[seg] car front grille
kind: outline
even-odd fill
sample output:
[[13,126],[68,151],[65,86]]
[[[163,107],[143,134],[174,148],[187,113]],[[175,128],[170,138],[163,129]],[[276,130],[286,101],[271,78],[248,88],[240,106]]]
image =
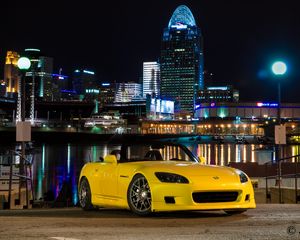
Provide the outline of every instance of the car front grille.
[[199,203],[208,203],[227,202],[232,202],[236,201],[238,196],[238,192],[236,191],[224,191],[220,192],[195,192],[192,194],[194,202]]

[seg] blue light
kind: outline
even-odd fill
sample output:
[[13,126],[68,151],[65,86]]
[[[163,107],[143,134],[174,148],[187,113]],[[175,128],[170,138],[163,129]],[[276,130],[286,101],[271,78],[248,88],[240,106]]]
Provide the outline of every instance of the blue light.
[[257,105],[257,107],[278,107],[278,103],[266,103],[258,102]]
[[59,74],[52,74],[53,77],[58,77],[59,79],[63,79],[68,78],[68,76]]
[[76,94],[76,91],[72,90],[68,90],[62,89],[61,92],[64,93],[71,93]]
[[110,83],[102,83],[102,86],[110,86]]
[[169,22],[168,27],[169,28],[176,26],[176,29],[179,25],[196,26],[196,23],[193,15],[191,11],[188,7],[184,5],[179,5],[181,6],[177,7],[172,16]]
[[81,71],[77,69],[78,70],[73,71],[77,73]]
[[228,87],[207,87],[207,90],[224,90],[222,91],[228,90]]
[[95,73],[96,72],[85,70],[83,70],[84,73],[94,75]]

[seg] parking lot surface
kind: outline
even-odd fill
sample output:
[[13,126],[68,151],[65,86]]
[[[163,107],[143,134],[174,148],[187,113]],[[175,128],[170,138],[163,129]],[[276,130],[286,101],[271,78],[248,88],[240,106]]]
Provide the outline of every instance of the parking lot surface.
[[177,239],[223,239],[300,239],[300,204],[258,204],[257,208],[246,212],[242,214],[229,216],[222,211],[161,213],[148,217],[140,217],[135,215],[129,211],[112,209],[102,209],[86,212],[78,208],[17,210],[0,210],[0,239],[22,239],[75,240],[110,239],[154,239],[158,240]]

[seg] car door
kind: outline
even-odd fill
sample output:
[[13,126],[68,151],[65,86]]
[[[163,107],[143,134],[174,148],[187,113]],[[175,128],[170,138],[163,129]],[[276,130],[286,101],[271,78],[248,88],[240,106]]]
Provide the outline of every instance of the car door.
[[109,163],[104,162],[99,165],[98,172],[98,178],[97,180],[98,184],[97,195],[102,198],[116,198],[117,196],[118,184],[118,180],[119,164]]

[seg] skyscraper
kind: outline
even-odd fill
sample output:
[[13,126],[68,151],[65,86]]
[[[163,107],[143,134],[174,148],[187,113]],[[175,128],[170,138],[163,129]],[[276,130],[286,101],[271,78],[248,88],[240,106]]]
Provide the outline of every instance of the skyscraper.
[[100,107],[103,107],[104,105],[113,103],[115,99],[116,89],[116,84],[114,81],[113,83],[103,82],[100,86]]
[[83,69],[85,70],[76,69],[74,72],[73,77],[73,90],[75,90],[77,94],[81,96],[81,99],[88,97],[89,98],[88,94],[89,95],[95,93],[99,94],[99,85],[97,81],[95,76],[95,72],[88,70]]
[[201,31],[197,26],[193,15],[188,7],[184,5],[180,5],[174,12],[169,22],[168,27],[164,29],[162,42],[161,57],[161,97],[175,101],[176,111],[183,112],[193,113],[198,90],[204,88],[203,69],[203,48]]
[[44,101],[53,101],[58,93],[58,89],[54,87],[53,82],[53,75],[52,77],[53,71],[53,58],[49,57],[41,56],[39,58],[39,62],[38,66],[39,70],[38,75],[40,78],[37,87],[38,87],[37,94],[38,92],[38,97]]
[[150,96],[156,97],[160,96],[160,66],[158,62],[144,62],[143,65],[143,97],[146,97],[147,94],[152,95]]

